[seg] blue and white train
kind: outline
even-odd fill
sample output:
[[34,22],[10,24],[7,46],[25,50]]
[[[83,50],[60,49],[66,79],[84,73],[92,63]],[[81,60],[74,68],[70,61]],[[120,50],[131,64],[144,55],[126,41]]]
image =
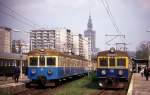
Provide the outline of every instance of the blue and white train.
[[125,82],[129,81],[129,80],[131,76],[132,66],[132,62],[130,58],[127,53],[127,52],[116,50],[113,48],[109,49],[111,50],[102,51],[98,53],[97,57],[97,61],[96,76],[97,77],[99,86],[103,88],[120,88],[120,84],[123,84]]
[[41,84],[42,85],[46,85],[48,83],[53,83],[51,84],[55,85],[56,81],[66,78],[76,76],[74,75],[79,75],[87,73],[87,67],[90,62],[86,60],[81,57],[78,56],[68,55],[64,53],[59,52],[55,50],[45,49],[41,49],[43,50],[34,50],[29,52],[28,55],[28,78],[33,82],[37,82]]

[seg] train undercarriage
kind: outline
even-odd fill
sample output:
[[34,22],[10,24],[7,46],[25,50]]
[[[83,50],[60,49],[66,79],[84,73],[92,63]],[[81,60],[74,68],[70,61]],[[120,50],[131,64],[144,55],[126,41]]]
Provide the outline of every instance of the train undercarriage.
[[100,88],[117,88],[115,89],[120,88],[124,88],[125,87],[125,83],[126,84],[129,82],[125,79],[123,78],[115,79],[117,78],[113,78],[109,77],[111,78],[99,78],[98,80],[98,84]]

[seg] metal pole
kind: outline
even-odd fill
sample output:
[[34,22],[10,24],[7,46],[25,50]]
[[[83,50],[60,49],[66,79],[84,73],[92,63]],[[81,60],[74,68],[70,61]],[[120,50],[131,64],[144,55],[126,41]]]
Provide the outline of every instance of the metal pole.
[[148,67],[150,67],[150,51],[149,42],[148,44],[148,58],[149,56],[148,63]]
[[[148,48],[148,67],[150,67],[150,49],[149,42],[147,42]],[[150,32],[150,30],[145,31],[148,32]]]
[[136,73],[138,73],[138,62],[136,65]]
[[21,59],[20,70],[20,78],[23,78],[22,73],[23,75],[22,68],[22,56],[23,58],[22,54],[22,50],[21,52]]

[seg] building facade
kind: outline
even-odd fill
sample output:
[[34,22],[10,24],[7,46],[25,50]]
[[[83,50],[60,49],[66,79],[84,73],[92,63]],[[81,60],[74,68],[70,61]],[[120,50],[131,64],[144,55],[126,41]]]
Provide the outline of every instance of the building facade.
[[50,48],[54,49],[55,47],[55,30],[48,30],[42,29],[44,30],[40,29],[42,30],[32,30],[32,32],[30,32],[30,50],[39,49],[43,49],[43,48],[47,49]]
[[93,56],[94,56],[96,47],[95,45],[96,41],[96,37],[94,36],[96,36],[96,32],[93,30],[93,26],[91,16],[89,16],[87,27],[87,30],[84,31],[84,36],[88,38],[90,48],[88,49],[90,50],[89,53],[90,51]]
[[25,43],[25,41],[19,40],[13,40],[11,46],[12,53],[20,54],[23,53],[28,53],[29,51],[29,44]]
[[89,51],[90,46],[89,45],[88,38],[87,38],[80,34],[74,34],[73,37],[73,52],[76,56],[77,55],[81,56],[88,60],[91,60],[91,53]]
[[75,55],[84,56],[83,49],[83,36],[80,34],[74,34],[73,37],[73,52]]
[[0,27],[0,52],[3,52],[10,53],[11,49],[11,31],[12,29],[5,27]]
[[53,49],[70,54],[78,55],[83,57],[89,60],[91,60],[91,54],[90,49],[91,51],[91,44],[90,46],[89,42],[88,38],[87,38],[80,34],[76,34],[71,32],[71,30],[64,28],[54,28],[56,29],[42,30],[32,30],[32,32],[30,34],[30,46],[31,50],[37,49],[41,49],[46,48],[46,49],[50,48],[48,49]]
[[57,29],[41,30],[32,30],[32,32],[30,34],[30,50],[39,49],[44,49],[42,48],[46,49],[50,48],[51,49],[55,49],[61,52],[72,52],[73,41],[72,38],[71,30],[64,28],[57,28]]
[[83,38],[83,51],[85,59],[91,60],[91,56],[90,47],[91,47],[89,43],[88,38],[84,37]]
[[58,28],[56,29],[55,30],[55,35],[56,33],[55,38],[55,49],[61,52],[72,53],[73,51],[73,38],[72,33],[70,29],[62,28]]

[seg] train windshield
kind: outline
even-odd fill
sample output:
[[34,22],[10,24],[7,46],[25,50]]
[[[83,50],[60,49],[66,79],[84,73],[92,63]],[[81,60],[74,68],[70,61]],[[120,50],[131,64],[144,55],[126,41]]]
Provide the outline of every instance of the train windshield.
[[45,66],[45,57],[44,56],[40,56],[39,61],[39,66]]
[[124,58],[120,58],[118,59],[117,60],[117,65],[120,66],[121,66],[125,67],[126,65],[126,59]]
[[54,57],[47,57],[47,66],[55,66],[56,62],[56,58]]
[[110,64],[108,65],[112,66],[115,66],[115,58],[110,58],[109,60]]
[[108,66],[108,58],[99,58],[100,66]]
[[30,66],[37,66],[38,62],[38,58],[36,57],[31,57],[30,60]]

